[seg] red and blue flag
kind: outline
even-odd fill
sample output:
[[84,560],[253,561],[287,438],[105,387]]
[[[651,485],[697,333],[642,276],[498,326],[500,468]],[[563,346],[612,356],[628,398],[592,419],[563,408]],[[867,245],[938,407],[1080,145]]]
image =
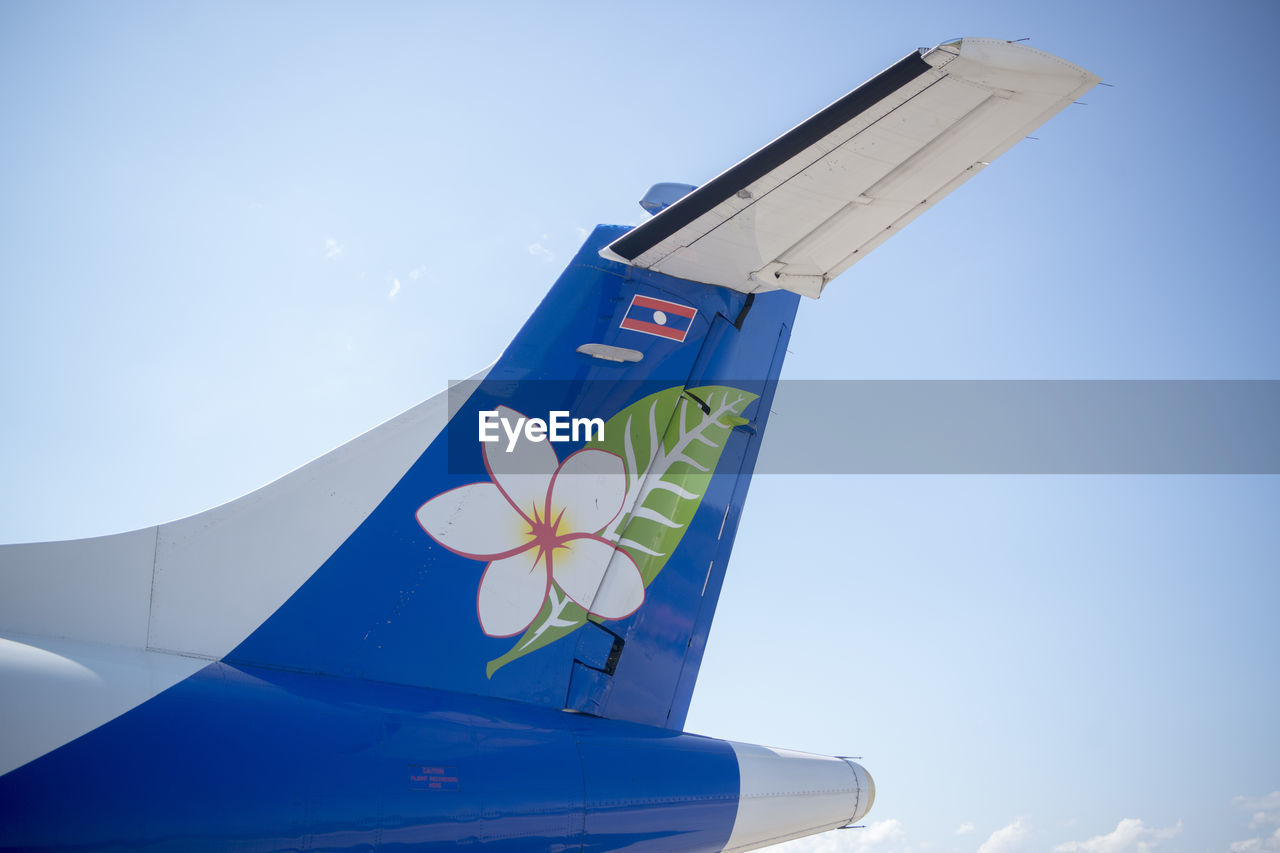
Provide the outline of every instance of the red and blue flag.
[[641,295],[634,295],[630,304],[620,324],[621,328],[665,338],[679,342],[684,342],[698,309],[683,304]]

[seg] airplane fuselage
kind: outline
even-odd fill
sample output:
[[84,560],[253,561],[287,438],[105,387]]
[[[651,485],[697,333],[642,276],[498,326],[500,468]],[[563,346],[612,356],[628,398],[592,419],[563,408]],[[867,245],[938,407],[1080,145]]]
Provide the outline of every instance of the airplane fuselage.
[[108,850],[154,846],[192,850],[362,849],[479,844],[487,850],[576,849],[720,850],[730,838],[738,809],[740,777],[734,746],[726,741],[515,702],[399,685],[215,663],[161,695],[51,755],[0,778],[0,801],[5,802],[5,846],[32,849]]

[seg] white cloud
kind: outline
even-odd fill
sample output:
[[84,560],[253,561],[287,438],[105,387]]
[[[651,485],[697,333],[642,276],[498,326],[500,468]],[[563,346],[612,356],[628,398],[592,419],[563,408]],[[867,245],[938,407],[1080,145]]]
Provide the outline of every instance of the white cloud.
[[343,252],[344,246],[333,238],[327,238],[324,243],[325,255],[328,258],[334,258],[338,256]]
[[860,828],[832,831],[788,842],[769,849],[778,853],[868,853],[872,851],[904,850],[900,842],[905,835],[900,821],[896,819],[870,822],[866,828]]
[[902,838],[904,834],[900,821],[892,818],[887,820],[870,823],[865,830],[851,830],[847,832],[853,833],[855,843],[861,845],[850,849],[864,850]]
[[1054,853],[1125,853],[1130,850],[1139,853],[1148,853],[1162,841],[1176,836],[1182,829],[1181,820],[1174,826],[1162,829],[1146,826],[1141,819],[1125,818],[1120,821],[1115,830],[1107,834],[1096,836],[1085,841],[1071,841],[1054,847]]
[[[554,255],[550,250],[543,246],[541,242],[535,242],[528,245],[527,249],[530,254],[536,257],[540,258],[546,262],[550,262],[554,259]],[[541,239],[544,241],[548,239],[548,236],[544,234]]]
[[1250,822],[1250,828],[1256,828],[1274,825],[1280,825],[1280,791],[1274,791],[1260,797],[1252,797],[1236,796],[1233,801],[1238,808],[1253,812]]
[[966,821],[960,825],[955,829],[954,834],[958,836],[972,833],[975,829],[975,825],[971,822]]
[[427,273],[427,267],[423,265],[410,271],[409,276],[410,280],[417,280],[422,277]]
[[387,298],[390,300],[395,300],[401,289],[401,281],[397,278],[392,278],[392,286]]
[[992,833],[988,838],[978,849],[978,853],[1011,853],[1020,849],[1028,834],[1028,826],[1022,818],[1017,818],[1010,824]]
[[1268,837],[1259,837],[1231,843],[1229,847],[1230,853],[1273,853],[1280,850],[1280,829],[1278,829]]
[[[1280,791],[1274,791],[1259,797],[1236,796],[1233,801],[1237,808],[1252,812],[1249,824],[1251,830],[1280,824]],[[1261,836],[1232,843],[1228,849],[1233,853],[1269,853],[1280,850],[1280,828],[1268,836]]]

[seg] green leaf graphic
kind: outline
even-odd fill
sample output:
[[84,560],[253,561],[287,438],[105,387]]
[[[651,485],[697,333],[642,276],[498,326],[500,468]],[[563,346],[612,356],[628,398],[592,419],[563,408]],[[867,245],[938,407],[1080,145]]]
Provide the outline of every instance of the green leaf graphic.
[[[587,446],[612,452],[623,458],[628,478],[627,496],[618,520],[600,535],[614,542],[635,561],[646,587],[655,579],[681,541],[700,504],[734,426],[748,422],[740,415],[758,395],[727,386],[707,386],[686,390],[678,386],[644,397],[606,421],[603,440],[590,442]],[[513,648],[487,665],[487,674],[580,628],[591,617],[554,584],[541,611]],[[704,402],[710,411],[705,413],[699,401]]]

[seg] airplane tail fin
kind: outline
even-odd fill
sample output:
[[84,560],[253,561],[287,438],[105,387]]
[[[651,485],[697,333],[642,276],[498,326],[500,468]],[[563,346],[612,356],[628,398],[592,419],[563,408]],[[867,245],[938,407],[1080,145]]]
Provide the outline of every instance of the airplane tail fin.
[[284,667],[491,695],[672,728],[683,725],[796,308],[792,293],[750,296],[601,260],[597,252],[626,229],[599,226],[515,339],[485,376],[449,390],[449,422],[364,521],[278,610],[224,658],[229,662]]

